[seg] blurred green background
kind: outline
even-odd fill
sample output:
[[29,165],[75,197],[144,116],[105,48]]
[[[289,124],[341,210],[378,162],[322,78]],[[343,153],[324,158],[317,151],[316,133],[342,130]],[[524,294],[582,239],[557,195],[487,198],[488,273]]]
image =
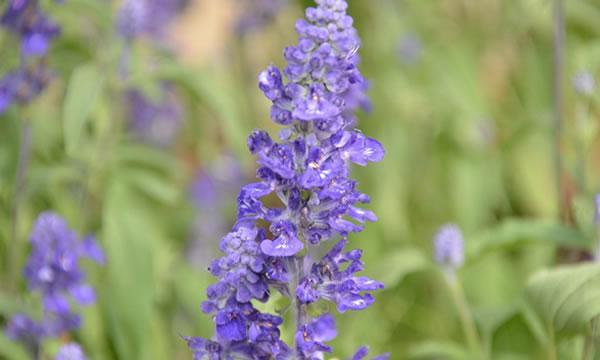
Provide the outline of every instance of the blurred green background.
[[[466,264],[457,272],[488,356],[494,359],[551,359],[548,348],[553,346],[558,359],[580,359],[585,331],[561,333],[543,321],[525,291],[528,278],[538,270],[589,259],[596,242],[593,195],[600,189],[599,97],[597,93],[577,93],[571,80],[582,70],[596,77],[600,72],[600,2],[593,0],[565,1],[566,32],[563,87],[564,107],[560,147],[564,161],[559,195],[553,161],[553,2],[548,0],[351,0],[349,9],[362,40],[362,72],[371,83],[372,113],[360,113],[360,129],[383,143],[388,153],[383,162],[353,171],[362,191],[370,195],[379,221],[368,225],[363,233],[351,237],[352,246],[364,248],[367,275],[384,281],[387,289],[375,295],[377,302],[366,311],[338,316],[340,332],[334,344],[336,358],[348,358],[359,345],[369,344],[375,353],[392,352],[392,359],[469,359],[459,317],[441,272],[432,262],[432,237],[442,224],[453,221],[461,226],[466,238]],[[31,151],[17,231],[20,250],[13,260],[20,269],[26,260],[28,234],[39,211],[55,209],[80,233],[96,233],[109,258],[105,268],[89,266],[90,279],[100,295],[97,305],[82,310],[85,318],[82,330],[73,335],[93,359],[188,359],[192,357],[179,335],[212,336],[212,321],[199,310],[206,286],[214,281],[205,269],[220,240],[234,220],[236,194],[241,185],[252,178],[256,166],[244,143],[253,127],[279,131],[269,118],[269,104],[257,87],[257,74],[270,63],[283,64],[282,48],[297,41],[293,24],[312,1],[291,1],[261,26],[241,35],[234,30],[236,21],[253,6],[252,1],[190,0],[182,13],[173,21],[160,45],[145,36],[132,43],[130,76],[124,80],[117,75],[124,43],[115,32],[116,1],[67,0],[62,6],[43,1],[43,6],[64,29],[47,58],[56,75],[45,93],[26,108],[11,108],[0,120],[0,325],[19,309],[34,306],[37,300],[26,293],[24,280],[10,272],[10,227],[20,140],[24,128],[31,125]],[[184,118],[175,140],[166,146],[153,146],[129,132],[126,89],[134,88],[158,101],[165,80],[177,97]],[[15,45],[6,32],[0,33],[0,75],[18,62]],[[18,358],[18,347],[0,334],[0,358]],[[193,187],[205,180],[216,189],[209,198],[195,197]],[[64,338],[46,345],[50,354]],[[558,210],[560,196],[566,205]]]

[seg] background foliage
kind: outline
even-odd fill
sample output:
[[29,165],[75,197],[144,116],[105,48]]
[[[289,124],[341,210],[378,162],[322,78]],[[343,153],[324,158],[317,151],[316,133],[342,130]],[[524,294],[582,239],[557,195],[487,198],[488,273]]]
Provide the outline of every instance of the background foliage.
[[[600,313],[600,266],[590,261],[597,243],[593,196],[600,188],[599,96],[577,94],[569,81],[579,70],[600,74],[600,4],[592,0],[568,1],[566,7],[565,111],[560,148],[565,159],[559,195],[553,165],[552,100],[552,3],[548,0],[392,0],[352,1],[349,6],[362,40],[362,71],[371,82],[372,114],[361,114],[360,129],[384,143],[388,157],[380,164],[355,171],[362,190],[373,198],[371,207],[380,219],[350,241],[364,249],[367,274],[385,281],[386,287],[370,310],[340,318],[340,334],[334,346],[340,359],[349,355],[360,344],[370,344],[375,353],[390,351],[393,359],[454,359],[469,358],[458,315],[441,271],[431,262],[432,236],[442,223],[457,222],[466,234],[466,264],[457,274],[476,322],[486,356],[495,359],[579,359],[586,340],[593,343],[590,321]],[[209,212],[218,211],[222,222],[231,224],[237,188],[229,187],[218,194],[219,205],[208,210],[196,205],[189,189],[197,175],[220,176],[223,164],[233,158],[240,165],[239,183],[252,178],[255,165],[245,147],[245,136],[255,127],[278,131],[268,118],[268,104],[256,87],[256,75],[271,62],[282,64],[281,48],[294,42],[293,21],[311,1],[293,1],[264,26],[240,37],[233,30],[239,1],[193,0],[169,30],[169,44],[163,49],[144,37],[132,46],[131,74],[125,81],[117,76],[123,43],[114,28],[116,3],[90,0],[67,0],[62,6],[43,2],[45,8],[63,27],[62,36],[54,43],[49,60],[56,76],[43,96],[25,108],[12,107],[0,120],[0,325],[17,310],[34,306],[37,300],[26,294],[24,281],[13,271],[24,264],[32,222],[40,211],[54,209],[81,233],[96,233],[107,254],[107,267],[88,269],[99,294],[98,305],[84,310],[84,328],[75,335],[93,359],[187,359],[191,357],[179,334],[211,336],[212,322],[198,310],[211,276],[204,270],[210,255],[190,261],[191,244],[201,242],[202,254],[213,254],[221,234],[210,237],[195,232]],[[183,127],[173,145],[159,148],[141,142],[127,130],[125,88],[136,87],[152,98],[160,97],[160,83],[171,82],[185,110]],[[31,153],[17,229],[17,245],[11,241],[11,222],[20,139],[25,126],[31,126]],[[0,34],[0,74],[18,62],[14,41],[4,32]],[[0,358],[18,359],[23,356],[19,348],[0,334]],[[58,346],[58,341],[47,345],[47,354]],[[561,195],[566,201],[563,210],[557,207]]]

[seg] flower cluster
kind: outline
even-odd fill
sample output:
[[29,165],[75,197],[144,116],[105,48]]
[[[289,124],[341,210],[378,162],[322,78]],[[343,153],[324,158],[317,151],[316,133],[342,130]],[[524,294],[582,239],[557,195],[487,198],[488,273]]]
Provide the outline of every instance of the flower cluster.
[[0,81],[0,115],[13,103],[21,105],[27,104],[42,92],[50,80],[50,72],[40,58],[47,54],[51,41],[60,34],[60,27],[43,13],[37,1],[31,0],[8,0],[6,9],[0,18],[0,25],[13,34],[18,38],[21,55],[21,63],[19,68],[7,73]]
[[172,143],[177,135],[182,124],[182,107],[172,90],[166,86],[161,88],[161,99],[154,101],[144,96],[140,91],[132,89],[128,91],[126,99],[128,104],[127,115],[130,120],[129,127],[134,136],[147,143],[161,147],[166,147]]
[[459,227],[454,224],[444,224],[436,234],[434,240],[434,254],[436,262],[451,271],[453,271],[461,266],[464,261],[464,241],[462,233]]
[[[375,214],[358,206],[369,202],[369,197],[357,190],[357,182],[349,177],[349,166],[351,162],[363,166],[383,159],[383,145],[354,128],[356,121],[354,111],[360,107],[368,110],[367,83],[358,70],[360,41],[354,28],[352,18],[346,14],[347,4],[345,0],[316,0],[317,6],[306,10],[306,18],[297,22],[296,29],[300,37],[298,45],[286,48],[283,54],[288,64],[282,72],[272,64],[259,75],[259,87],[272,103],[271,117],[274,122],[285,126],[276,142],[266,131],[254,131],[248,138],[248,149],[257,157],[259,182],[243,186],[238,198],[238,222],[220,244],[225,255],[211,264],[210,271],[220,280],[207,289],[208,300],[201,306],[204,312],[213,315],[216,327],[215,339],[186,338],[196,359],[319,359],[332,350],[326,343],[337,335],[333,316],[326,313],[314,318],[308,307],[319,301],[333,302],[340,312],[365,309],[375,301],[370,291],[384,288],[382,283],[355,274],[363,269],[360,250],[345,251],[349,234],[362,231],[365,221],[376,221]],[[296,324],[295,344],[291,347],[281,341],[278,328],[283,320],[278,316],[260,313],[253,305],[252,301],[265,302],[270,298],[271,288],[290,298]],[[318,255],[333,240],[338,242],[320,259]],[[360,348],[352,359],[361,359],[367,355],[366,348]]]
[[200,269],[205,269],[215,256],[217,248],[213,240],[228,232],[233,216],[226,216],[227,211],[235,204],[237,190],[243,185],[246,176],[236,158],[228,154],[223,154],[218,157],[211,166],[204,166],[196,175],[189,189],[190,197],[195,209],[195,216],[186,253],[187,257],[191,264]]
[[261,28],[270,22],[277,14],[289,1],[287,0],[247,0],[242,2],[241,7],[240,16],[237,21],[235,31],[240,35],[244,35],[257,29]]
[[30,352],[35,353],[43,339],[50,337],[56,337],[66,332],[77,329],[81,324],[80,316],[71,309],[70,298],[81,305],[89,305],[95,302],[95,294],[93,289],[86,281],[85,274],[79,265],[79,261],[82,257],[90,259],[100,264],[104,263],[104,254],[93,238],[89,236],[80,240],[76,233],[70,229],[61,217],[53,213],[45,212],[38,217],[31,234],[30,239],[32,250],[25,267],[24,273],[30,292],[41,294],[44,313],[44,318],[40,321],[36,321],[23,314],[14,315],[6,330],[8,336],[14,340],[23,343]]
[[159,40],[164,36],[164,32],[169,24],[182,9],[185,5],[185,0],[124,0],[121,5],[118,12],[116,26],[120,36],[129,41],[143,34],[146,34]]
[[[129,127],[132,134],[139,139],[147,143],[161,147],[166,147],[172,144],[178,133],[182,124],[182,107],[170,83],[165,82],[159,85],[160,95],[158,99],[151,99],[137,89],[129,88],[125,95],[127,116],[129,120]],[[120,74],[123,79],[129,75],[130,59],[130,49],[132,42],[143,35],[147,35],[152,40],[151,44],[160,47],[164,36],[164,30],[182,8],[184,4],[179,0],[124,0],[117,14],[116,21],[116,27],[120,36],[126,41],[122,51]]]

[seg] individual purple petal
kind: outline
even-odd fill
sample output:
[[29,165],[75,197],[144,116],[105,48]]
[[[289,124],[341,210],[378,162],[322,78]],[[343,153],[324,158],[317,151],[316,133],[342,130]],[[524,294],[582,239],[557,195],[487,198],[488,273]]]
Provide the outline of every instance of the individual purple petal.
[[280,222],[272,225],[271,228],[271,232],[277,237],[273,240],[264,240],[261,244],[261,250],[267,255],[278,257],[285,257],[294,255],[303,249],[304,247],[303,243],[297,238],[297,231],[295,226],[288,222]]
[[374,298],[368,293],[364,295],[352,294],[345,294],[340,296],[337,301],[337,307],[338,311],[343,313],[348,310],[362,310],[370,306],[374,302]]
[[93,236],[90,235],[85,237],[81,244],[80,249],[82,255],[94,261],[99,264],[105,264],[106,259],[103,251],[98,244]]
[[245,339],[247,335],[246,323],[241,313],[234,309],[223,311],[218,313],[215,319],[216,326],[219,337],[226,341],[240,341]]
[[369,351],[367,347],[363,346],[359,348],[350,360],[361,360],[367,356]]
[[75,343],[68,343],[61,346],[61,347],[56,355],[55,360],[85,360],[87,359],[83,351],[79,345]]
[[86,284],[80,284],[75,286],[74,286],[69,289],[70,293],[77,302],[82,305],[88,305],[92,304],[96,301],[96,297],[94,289],[90,286]]
[[50,294],[43,297],[44,310],[56,313],[68,313],[70,308],[69,304],[66,298],[61,295],[57,294]]

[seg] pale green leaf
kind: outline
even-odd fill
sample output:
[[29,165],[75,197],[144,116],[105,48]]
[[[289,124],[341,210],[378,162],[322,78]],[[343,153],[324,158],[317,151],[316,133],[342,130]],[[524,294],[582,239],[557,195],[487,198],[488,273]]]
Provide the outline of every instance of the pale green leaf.
[[554,269],[541,271],[535,274],[530,280],[527,287],[527,293],[534,307],[549,328],[553,329],[560,333],[571,333],[583,330],[592,318],[600,314],[600,264],[590,263],[565,266]]
[[450,342],[432,341],[424,341],[410,348],[407,356],[409,359],[432,360],[463,360],[468,358],[468,352],[459,344]]
[[98,68],[91,64],[86,64],[80,66],[74,70],[69,81],[67,92],[63,106],[63,123],[64,139],[67,153],[71,156],[75,156],[80,152],[80,148],[85,142],[85,132],[86,122],[89,118],[99,96],[104,80],[104,76]]
[[373,271],[374,276],[378,281],[382,281],[389,288],[396,286],[409,274],[427,269],[431,264],[428,258],[419,250],[415,248],[407,248],[388,253],[378,262]]

